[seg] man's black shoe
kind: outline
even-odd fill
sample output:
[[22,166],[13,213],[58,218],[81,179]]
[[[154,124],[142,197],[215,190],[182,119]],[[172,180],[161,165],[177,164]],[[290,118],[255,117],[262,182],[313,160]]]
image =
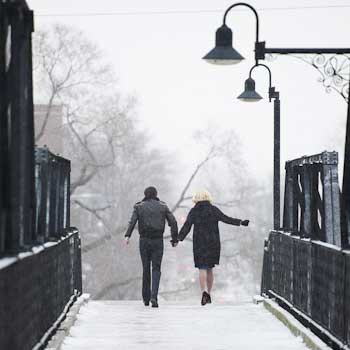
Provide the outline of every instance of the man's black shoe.
[[209,298],[210,300],[210,296],[205,290],[202,295],[201,304],[203,306],[208,303]]
[[152,299],[151,302],[153,308],[158,308],[159,307],[158,304],[157,300]]
[[144,305],[147,306],[149,306],[149,301],[144,301]]

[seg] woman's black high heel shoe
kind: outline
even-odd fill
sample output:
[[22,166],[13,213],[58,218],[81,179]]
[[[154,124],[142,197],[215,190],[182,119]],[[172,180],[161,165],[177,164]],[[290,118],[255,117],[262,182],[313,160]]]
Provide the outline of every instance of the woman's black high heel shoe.
[[209,293],[207,293],[207,303],[210,304],[211,304],[212,300],[211,302],[211,297]]
[[210,296],[205,290],[202,295],[201,304],[203,306],[208,303],[208,301],[209,299],[211,303]]

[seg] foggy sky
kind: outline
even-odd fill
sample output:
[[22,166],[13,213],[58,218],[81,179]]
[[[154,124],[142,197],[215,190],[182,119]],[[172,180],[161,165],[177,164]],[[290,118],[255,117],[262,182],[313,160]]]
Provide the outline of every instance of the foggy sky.
[[[215,31],[221,24],[223,11],[233,1],[186,0],[152,0],[146,1],[136,0],[120,1],[64,0],[58,1],[28,0],[29,6],[35,11],[37,28],[44,24],[59,22],[76,26],[87,34],[106,53],[106,60],[112,63],[119,78],[120,87],[127,92],[135,94],[139,99],[138,117],[153,137],[153,142],[176,154],[189,167],[181,170],[180,176],[186,176],[200,158],[200,151],[193,145],[192,130],[210,122],[213,128],[217,127],[235,130],[244,143],[244,154],[251,171],[267,183],[272,173],[273,121],[273,104],[267,100],[268,78],[264,70],[256,70],[254,75],[257,85],[257,90],[265,99],[257,104],[245,104],[235,99],[243,90],[244,82],[253,63],[253,49],[255,38],[255,20],[251,12],[243,11],[232,11],[227,23],[233,30],[235,47],[247,59],[239,65],[222,67],[207,64],[200,58],[213,48]],[[327,94],[318,79],[319,73],[310,66],[292,57],[279,57],[275,60],[267,63],[272,70],[273,83],[280,92],[281,104],[281,166],[283,170],[285,160],[329,150],[342,151],[346,113],[346,105],[343,99],[335,93]],[[348,21],[350,8],[336,9],[288,10],[260,11],[260,40],[266,40],[269,47],[349,47]],[[83,17],[46,17],[39,14],[58,14],[84,12],[107,12],[181,10],[203,10],[222,9],[222,13],[212,13],[152,15],[134,15]],[[259,0],[249,2],[258,8],[298,6],[337,5],[350,4],[344,1]]]

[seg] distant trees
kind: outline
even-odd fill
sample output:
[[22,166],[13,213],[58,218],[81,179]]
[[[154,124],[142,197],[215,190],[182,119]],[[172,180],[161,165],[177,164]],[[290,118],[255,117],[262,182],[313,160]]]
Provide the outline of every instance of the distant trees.
[[[83,239],[85,286],[94,294],[110,286],[111,276],[121,276],[125,279],[134,274],[136,255],[129,255],[117,264],[113,263],[120,254],[117,247],[123,232],[120,226],[127,223],[130,210],[146,185],[155,184],[164,194],[169,187],[167,182],[168,166],[166,154],[149,146],[149,139],[146,133],[138,127],[135,110],[136,106],[136,98],[132,96],[124,96],[117,86],[114,70],[104,61],[102,52],[84,34],[73,28],[62,25],[55,25],[34,32],[34,82],[36,103],[47,104],[47,111],[40,129],[35,136],[38,143],[48,127],[47,121],[53,117],[52,110],[53,105],[63,105],[64,156],[72,160],[72,179],[71,183],[72,205],[72,223],[80,228]],[[129,266],[126,274],[124,264]]]
[[[252,226],[233,237],[230,227],[223,228],[223,248],[222,261],[228,277],[222,287],[226,286],[229,280],[242,281],[246,278],[258,280],[262,249],[262,237],[267,234],[266,211],[270,204],[265,190],[258,187],[253,179],[248,176],[242,153],[240,140],[232,130],[224,131],[212,126],[196,132],[194,137],[198,145],[198,162],[194,165],[178,194],[172,188],[178,189],[178,170],[180,166],[173,155],[167,154],[166,150],[151,148],[148,134],[138,126],[136,114],[136,97],[124,95],[118,88],[114,71],[105,61],[97,46],[75,29],[60,24],[34,32],[34,61],[35,101],[48,107],[43,123],[36,136],[38,143],[46,131],[48,119],[52,117],[52,105],[63,105],[64,156],[72,160],[72,224],[79,227],[82,237],[84,287],[93,297],[123,299],[139,297],[140,275],[137,243],[130,245],[127,250],[122,248],[122,238],[134,203],[142,194],[145,187],[151,184],[156,185],[163,198],[174,198],[171,208],[180,221],[185,216],[192,205],[190,201],[194,188],[206,187],[212,192],[216,204],[230,215],[252,219]],[[165,262],[173,274],[163,274],[164,297],[170,297],[179,292],[186,293],[194,289],[193,273],[182,273],[178,271],[178,263],[187,259],[191,265],[190,243],[186,243],[171,251],[172,257]],[[174,279],[174,273],[179,275],[179,279]],[[244,272],[239,267],[245,266]]]
[[[66,147],[65,152],[72,156],[74,160],[78,160],[79,167],[75,164],[71,186],[71,191],[74,192],[77,188],[86,184],[102,169],[110,166],[114,163],[115,153],[115,145],[112,140],[117,132],[123,132],[119,126],[123,124],[125,118],[130,108],[130,104],[123,106],[118,101],[119,94],[106,97],[102,99],[101,92],[111,90],[115,92],[114,86],[115,80],[113,72],[109,66],[103,62],[102,56],[97,47],[88,40],[78,31],[62,25],[56,25],[50,28],[35,32],[34,41],[34,66],[35,100],[47,105],[47,111],[41,126],[35,138],[38,143],[45,132],[48,120],[52,117],[52,108],[55,104],[63,105],[64,119],[64,126],[67,136],[64,143],[69,143],[70,147]],[[103,145],[104,152],[102,158],[94,144],[97,138]],[[112,105],[107,116],[103,109],[107,99]],[[109,127],[113,123],[113,133],[109,132]]]
[[[271,226],[272,198],[271,191],[264,186],[259,185],[256,179],[249,174],[249,169],[243,157],[242,144],[237,134],[232,130],[226,130],[210,125],[202,129],[198,130],[194,134],[202,160],[196,165],[174,207],[179,218],[184,218],[193,205],[191,201],[193,190],[200,188],[208,188],[213,196],[214,204],[230,216],[243,219],[250,219],[250,224],[248,228],[238,228],[223,224],[220,229],[222,245],[221,266],[218,285],[224,293],[225,289],[233,297],[238,293],[257,293],[260,281],[263,247],[263,239],[267,236]],[[169,298],[190,296],[197,289],[197,276],[192,263],[192,244],[190,236],[188,240],[177,247],[177,264],[185,262],[191,267],[182,271],[178,269],[176,284],[173,283],[173,278],[168,278],[163,296]]]

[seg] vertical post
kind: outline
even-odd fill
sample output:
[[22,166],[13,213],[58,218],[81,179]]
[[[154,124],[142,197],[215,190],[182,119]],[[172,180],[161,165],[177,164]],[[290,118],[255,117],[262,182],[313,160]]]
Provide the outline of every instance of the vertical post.
[[302,168],[302,175],[301,180],[302,178],[303,196],[304,206],[302,216],[302,232],[303,236],[307,238],[311,238],[312,234],[311,216],[311,210],[312,212],[311,205],[312,196],[311,187],[311,179],[312,165],[306,163]]
[[34,31],[34,12],[29,10],[24,12],[25,32],[25,45],[26,43],[25,51],[26,69],[24,79],[26,79],[26,89],[24,93],[26,102],[27,124],[28,129],[27,152],[29,172],[28,177],[28,205],[29,209],[28,220],[29,233],[28,237],[29,241],[36,241],[38,237],[35,228],[36,205],[35,184],[35,152],[34,154],[35,145],[34,110],[33,97],[33,77],[32,46],[32,34]]
[[293,188],[293,168],[288,161],[287,163],[286,161],[285,168],[286,171],[285,176],[285,190],[284,201],[283,224],[283,229],[287,231],[292,231],[293,229],[293,212],[294,206],[293,204],[295,199],[294,198],[293,193],[294,195]]
[[324,226],[326,237],[326,242],[332,244],[334,240],[333,223],[332,199],[331,182],[331,166],[327,164],[323,164],[323,198],[324,210],[325,226]]
[[56,229],[57,221],[57,199],[58,201],[57,194],[57,179],[58,181],[57,172],[57,164],[56,159],[52,156],[51,155],[49,159],[50,171],[51,169],[50,178],[50,197],[49,220],[49,233],[51,238],[53,239],[57,239],[58,235],[58,233]]
[[274,101],[274,172],[273,195],[273,209],[274,213],[273,222],[274,230],[280,229],[280,169],[280,102],[279,98],[275,98]]
[[8,38],[8,33],[7,18],[5,15],[4,3],[0,3],[0,84],[1,88],[0,101],[0,255],[5,249],[5,236],[7,232],[7,218],[8,196],[6,181],[6,174],[8,170],[8,164],[7,160],[8,150],[7,148],[8,144],[7,137],[8,139],[7,124],[7,101],[6,78],[6,62],[7,60],[6,47],[10,47],[11,44],[7,42]]
[[36,162],[36,233],[39,240],[43,242],[47,240],[49,231],[47,227],[47,205],[49,198],[49,194],[48,179],[49,175],[48,170],[48,157],[49,157],[47,148],[35,148]]
[[340,193],[338,177],[338,167],[337,165],[333,165],[331,169],[331,180],[332,200],[333,222],[334,241],[333,244],[337,245],[335,246],[341,247],[341,223],[340,200]]
[[301,207],[301,196],[300,194],[301,192],[299,184],[300,172],[300,166],[293,166],[293,199],[294,197],[293,204],[293,229],[292,233],[298,235],[299,235],[300,231],[300,227]]
[[350,80],[349,82],[349,89],[348,104],[347,115],[346,134],[345,145],[344,160],[343,181],[341,203],[341,239],[342,247],[348,247],[350,243]]
[[326,242],[339,246],[341,246],[340,222],[339,199],[339,193],[338,176],[336,166],[337,165],[329,163],[323,165],[323,196],[324,210],[325,224]]
[[69,160],[67,163],[67,164],[65,172],[66,172],[65,191],[66,210],[65,213],[65,228],[71,227],[70,226],[70,178],[71,164]]
[[31,40],[31,35],[33,28],[32,12],[23,9],[16,3],[11,3],[12,7],[8,9],[9,22],[11,26],[11,59],[8,66],[7,79],[8,102],[7,111],[9,137],[8,142],[9,154],[8,165],[9,169],[6,178],[9,194],[9,223],[8,233],[5,242],[7,249],[14,252],[26,246],[30,246],[35,238],[35,228],[34,161],[34,135],[32,81]]
[[26,122],[23,112],[23,102],[21,92],[22,85],[21,76],[23,69],[22,64],[21,53],[22,35],[19,9],[15,8],[10,8],[8,14],[11,27],[11,47],[10,51],[11,55],[11,60],[8,69],[7,78],[8,98],[9,140],[8,144],[9,152],[9,171],[7,177],[10,195],[9,216],[9,233],[7,236],[6,248],[12,251],[16,251],[22,248],[25,242],[26,232],[25,218],[27,211],[24,205],[25,189],[25,178],[27,173],[26,164],[26,151],[24,154],[22,149],[27,146],[24,126]]
[[320,164],[314,165],[310,168],[311,174],[311,184],[310,182],[311,196],[311,237],[309,237],[313,240],[323,240],[321,232],[322,222],[320,225],[318,220],[319,212],[322,217],[324,216],[321,203],[322,203],[319,192],[319,174]]
[[65,216],[66,214],[66,193],[65,189],[66,179],[66,171],[67,163],[64,158],[59,157],[58,159],[59,171],[59,200],[58,225],[58,229],[61,235],[62,235],[64,231],[66,228],[65,224],[66,220]]

